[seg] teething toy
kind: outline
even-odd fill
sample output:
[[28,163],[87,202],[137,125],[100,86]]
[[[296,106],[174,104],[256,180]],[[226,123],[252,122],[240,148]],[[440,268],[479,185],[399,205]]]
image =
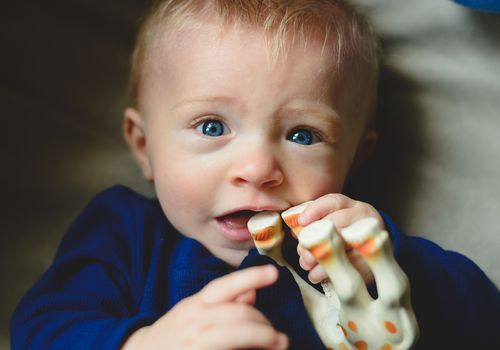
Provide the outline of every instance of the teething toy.
[[313,324],[325,346],[335,349],[366,349],[397,350],[410,349],[418,337],[418,326],[411,305],[408,279],[395,260],[387,232],[380,229],[378,222],[375,218],[366,218],[358,221],[342,231],[343,239],[361,255],[373,272],[377,286],[378,298],[374,300],[369,294],[365,284],[359,273],[351,264],[346,254],[343,242],[331,221],[319,220],[303,228],[299,226],[295,218],[305,208],[305,204],[282,213],[284,220],[298,237],[300,244],[311,252],[318,262],[324,267],[331,282],[322,284],[325,294],[319,292],[303,280],[284,259],[281,252],[281,246],[284,236],[279,215],[273,212],[261,212],[252,217],[247,224],[259,253],[269,256],[279,264],[288,268],[292,274],[301,291],[306,309]]
[[[265,211],[257,214],[248,221],[248,228],[254,240],[256,247],[260,254],[268,256],[282,266],[286,267],[290,272],[298,285],[301,292],[305,307],[309,316],[323,343],[328,344],[331,337],[327,333],[330,331],[328,327],[323,327],[323,322],[328,318],[329,314],[337,315],[338,305],[333,305],[333,299],[328,298],[302,279],[283,257],[281,247],[284,236],[281,223],[281,218],[279,214],[271,211]],[[339,336],[343,337],[341,330]]]

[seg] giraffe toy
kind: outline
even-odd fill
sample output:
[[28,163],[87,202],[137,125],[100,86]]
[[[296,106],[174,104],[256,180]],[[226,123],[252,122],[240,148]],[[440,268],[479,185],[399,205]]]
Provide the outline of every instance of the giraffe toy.
[[330,349],[352,349],[401,350],[410,349],[418,337],[418,325],[411,306],[409,281],[406,276],[394,259],[388,233],[380,228],[378,221],[374,218],[361,219],[342,231],[343,240],[360,254],[373,272],[377,286],[378,298],[374,299],[369,295],[364,282],[357,270],[352,266],[345,252],[344,243],[330,220],[318,220],[305,227],[298,226],[297,217],[308,205],[305,203],[282,213],[283,220],[297,237],[302,246],[310,251],[318,262],[325,268],[330,281],[322,283],[324,295],[302,279],[284,259],[281,250],[284,237],[280,214],[268,211],[258,213],[249,220],[248,227],[259,253],[269,256],[280,265],[289,269],[301,291],[305,307],[311,321],[324,345]]

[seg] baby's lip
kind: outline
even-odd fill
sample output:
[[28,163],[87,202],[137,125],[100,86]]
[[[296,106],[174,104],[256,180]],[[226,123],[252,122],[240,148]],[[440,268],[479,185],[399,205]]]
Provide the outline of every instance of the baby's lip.
[[259,206],[261,207],[253,206],[247,206],[235,209],[226,212],[221,215],[216,217],[217,221],[224,224],[227,227],[233,229],[247,229],[247,224],[251,217],[259,212],[264,211],[275,211],[280,212],[284,210],[280,207],[274,206]]
[[287,207],[284,208],[280,206],[274,206],[270,205],[266,206],[253,206],[249,205],[251,206],[244,206],[233,209],[226,211],[221,214],[217,216],[217,219],[228,216],[237,215],[241,212],[251,212],[254,214],[264,211],[270,211],[281,212],[287,209]]

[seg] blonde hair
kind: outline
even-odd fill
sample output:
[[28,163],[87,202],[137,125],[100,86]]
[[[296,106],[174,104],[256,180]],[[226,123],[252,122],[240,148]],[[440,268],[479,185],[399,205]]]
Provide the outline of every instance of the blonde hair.
[[[287,43],[298,41],[306,43],[311,38],[323,40],[324,48],[331,47],[332,52],[327,52],[335,61],[335,71],[341,73],[349,70],[349,79],[362,80],[364,86],[373,86],[372,90],[376,96],[376,82],[378,74],[378,63],[379,49],[378,40],[367,20],[345,1],[339,0],[156,0],[144,18],[137,39],[132,59],[130,86],[130,105],[137,108],[143,67],[149,50],[162,29],[194,25],[204,18],[215,18],[223,27],[231,22],[262,29],[266,34],[268,41],[275,52],[284,52]],[[376,99],[373,95],[370,99]]]

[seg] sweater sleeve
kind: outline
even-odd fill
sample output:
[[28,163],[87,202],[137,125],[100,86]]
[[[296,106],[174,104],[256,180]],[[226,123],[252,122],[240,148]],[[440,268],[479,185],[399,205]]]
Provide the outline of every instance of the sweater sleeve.
[[417,345],[417,349],[439,349],[466,348],[475,349],[500,348],[499,339],[497,333],[500,314],[500,294],[497,288],[478,266],[472,261],[460,253],[446,250],[426,239],[419,237],[407,236],[398,231],[390,219],[383,213],[384,220],[393,240],[396,259],[408,276],[411,288],[412,303],[420,329],[420,339]]
[[136,301],[133,286],[141,283],[139,273],[133,269],[133,261],[138,255],[134,250],[141,250],[141,243],[136,234],[134,206],[130,204],[136,195],[131,191],[119,185],[98,195],[88,206],[67,232],[49,269],[22,299],[14,312],[11,322],[12,349],[115,349],[120,347],[126,336],[136,329],[151,322],[148,316],[135,313]]
[[494,12],[499,13],[500,11],[500,0],[452,0],[464,6],[466,6],[477,10],[489,12]]

